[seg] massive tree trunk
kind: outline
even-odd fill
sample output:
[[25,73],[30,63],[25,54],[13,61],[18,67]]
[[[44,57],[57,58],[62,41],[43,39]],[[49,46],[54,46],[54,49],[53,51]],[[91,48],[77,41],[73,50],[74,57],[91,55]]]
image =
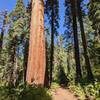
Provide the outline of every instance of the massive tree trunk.
[[27,71],[26,80],[28,84],[37,85],[42,85],[42,86],[44,85],[45,73],[46,62],[45,59],[46,58],[45,55],[45,44],[44,29],[44,4],[43,0],[32,0],[32,8],[31,23],[30,38],[29,49],[29,53],[28,62]]
[[79,21],[80,25],[81,34],[83,47],[84,53],[84,55],[86,66],[88,78],[89,80],[93,80],[93,76],[90,63],[87,50],[87,45],[86,38],[84,30],[83,19],[82,21],[82,16],[81,5],[80,7],[81,3],[80,0],[77,0],[77,4],[78,16]]
[[74,40],[75,53],[75,57],[76,69],[76,81],[79,81],[82,75],[81,72],[80,58],[79,51],[79,45],[78,40],[77,27],[76,13],[76,0],[70,0],[71,4],[71,10],[72,14],[73,26]]

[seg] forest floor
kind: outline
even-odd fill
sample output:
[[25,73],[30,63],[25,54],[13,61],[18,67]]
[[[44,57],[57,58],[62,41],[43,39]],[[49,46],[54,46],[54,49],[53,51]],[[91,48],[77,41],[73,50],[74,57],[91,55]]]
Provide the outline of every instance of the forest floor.
[[52,99],[55,100],[78,100],[78,98],[73,95],[75,94],[72,93],[67,89],[60,87],[59,88],[52,90],[51,95],[52,93]]

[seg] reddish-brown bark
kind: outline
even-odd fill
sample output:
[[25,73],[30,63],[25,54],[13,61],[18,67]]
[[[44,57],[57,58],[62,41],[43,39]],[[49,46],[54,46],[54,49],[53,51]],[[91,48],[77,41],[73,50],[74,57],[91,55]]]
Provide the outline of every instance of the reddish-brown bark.
[[31,24],[30,37],[29,52],[28,62],[27,71],[26,80],[28,84],[44,85],[45,71],[46,62],[45,59],[46,58],[45,55],[45,44],[44,29],[44,4],[43,0],[32,0],[32,11]]

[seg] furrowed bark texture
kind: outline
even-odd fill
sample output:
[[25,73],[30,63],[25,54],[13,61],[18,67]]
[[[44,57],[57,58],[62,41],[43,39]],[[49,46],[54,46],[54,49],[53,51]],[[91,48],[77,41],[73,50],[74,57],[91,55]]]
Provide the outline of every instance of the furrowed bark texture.
[[29,52],[28,62],[27,71],[26,79],[27,83],[31,84],[40,85],[44,85],[45,71],[46,62],[45,59],[46,61],[45,57],[46,59],[45,54],[45,43],[44,28],[44,4],[43,0],[32,0],[32,8],[31,23],[30,37]]

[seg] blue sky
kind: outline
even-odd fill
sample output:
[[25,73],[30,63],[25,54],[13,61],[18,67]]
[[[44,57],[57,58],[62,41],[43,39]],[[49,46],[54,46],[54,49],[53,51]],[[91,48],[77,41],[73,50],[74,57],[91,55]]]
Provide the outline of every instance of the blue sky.
[[5,10],[11,11],[15,5],[15,0],[0,0],[0,11]]
[[[10,11],[14,8],[16,4],[16,0],[0,0],[0,11],[5,10]],[[24,0],[25,4],[26,4],[28,0]]]
[[[0,11],[6,10],[10,12],[11,11],[13,11],[11,10],[15,7],[16,3],[16,0],[0,0]],[[64,6],[63,5],[65,0],[59,0],[60,4],[59,2],[60,9],[59,14],[60,12],[60,23],[59,21],[60,25],[59,32],[60,34],[64,33],[63,22],[64,24]],[[28,0],[24,0],[24,3],[27,4]],[[86,3],[90,0],[84,0],[85,4]]]
[[[10,11],[15,7],[16,1],[17,0],[0,0],[0,10],[8,9],[6,10]],[[63,11],[63,6],[62,5],[64,2],[64,0],[58,0],[60,1],[60,5],[62,6],[60,6],[62,9]],[[85,4],[86,3],[90,0],[84,0]],[[24,1],[26,4],[28,0],[24,0]],[[61,13],[63,13],[62,11]]]
[[[6,10],[10,12],[11,12],[13,8],[14,8],[16,4],[16,0],[0,0],[0,11]],[[59,33],[62,33],[63,31],[63,24],[61,23],[63,23],[64,9],[63,5],[64,1],[65,0],[60,0],[60,18],[61,22],[60,20],[60,26]],[[25,4],[29,1],[28,0],[24,0]]]

